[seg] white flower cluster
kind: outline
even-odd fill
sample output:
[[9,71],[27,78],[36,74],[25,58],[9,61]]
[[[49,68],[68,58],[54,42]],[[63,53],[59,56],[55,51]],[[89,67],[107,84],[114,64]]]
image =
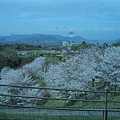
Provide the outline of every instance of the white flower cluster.
[[[106,81],[110,81],[113,85],[115,80],[117,80],[118,81],[120,77],[120,47],[110,47],[106,48],[92,47],[93,48],[85,49],[83,53],[76,56],[70,59],[63,63],[59,63],[58,65],[52,65],[44,77],[46,82],[49,87],[59,88],[66,89],[75,89],[86,90],[90,90],[91,88],[91,83],[92,79],[96,79],[96,77],[102,79]],[[118,85],[120,84],[118,83],[117,83]],[[56,93],[52,94],[55,95],[55,94]],[[57,93],[56,96],[58,95]]]
[[[69,59],[64,62],[61,62],[56,65],[50,65],[49,69],[47,71],[46,69],[45,58],[43,57],[36,58],[34,61],[29,64],[26,65],[19,69],[15,70],[11,69],[8,67],[6,67],[2,69],[1,74],[2,79],[0,80],[0,84],[16,85],[25,86],[40,86],[40,84],[37,84],[35,80],[33,80],[37,77],[41,77],[42,76],[48,87],[66,89],[90,90],[91,88],[91,83],[92,79],[96,79],[96,77],[102,79],[106,81],[110,81],[111,84],[115,84],[116,81],[120,81],[120,47],[112,47],[104,48],[96,47],[97,46],[90,48],[84,50],[84,52]],[[36,89],[35,90],[31,89],[21,89],[19,88],[13,89],[9,87],[1,87],[0,92],[2,94],[9,94],[13,92],[14,92],[18,95],[43,96],[42,95],[44,91],[42,89],[41,91]],[[63,94],[58,91],[54,92],[50,94],[52,94],[57,97],[61,97]],[[0,100],[5,102],[11,98],[7,99],[5,98],[7,97],[1,97]],[[29,103],[35,99],[29,99],[30,101],[25,100]],[[71,92],[67,94],[73,94],[75,93]],[[24,100],[22,98],[18,100],[20,101]]]
[[[11,69],[8,67],[3,68],[1,72],[1,75],[2,79],[0,80],[0,84],[10,85],[25,86],[38,87],[41,85],[35,82],[34,78],[40,75],[41,75],[41,77],[44,72],[44,66],[45,58],[41,57],[38,58],[37,58],[32,62],[31,63],[26,65],[21,68],[16,70],[12,69]],[[11,94],[24,96],[28,95],[26,96],[37,96],[41,97],[44,92],[43,90],[33,89],[27,88],[23,88],[5,87],[1,86],[0,93],[0,94],[4,94],[11,95]],[[25,104],[26,104],[30,103],[28,104],[34,103],[34,99],[32,98],[26,99],[28,98],[21,98],[15,97],[14,99],[14,103],[16,103],[16,104],[20,102],[21,104],[21,102]],[[0,102],[6,102],[4,103],[8,102],[13,101],[13,97],[11,101],[11,97],[6,97],[0,96]]]

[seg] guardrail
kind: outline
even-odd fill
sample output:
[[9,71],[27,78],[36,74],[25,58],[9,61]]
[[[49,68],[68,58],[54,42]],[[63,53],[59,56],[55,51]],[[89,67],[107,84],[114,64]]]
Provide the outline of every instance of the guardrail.
[[[120,100],[109,100],[108,98],[108,94],[115,94],[113,93],[119,94],[120,92],[120,91],[110,91],[107,89],[105,89],[105,91],[86,90],[79,90],[63,89],[56,88],[42,87],[37,87],[25,86],[9,85],[1,85],[0,83],[0,86],[5,87],[20,88],[29,89],[27,88],[31,89],[35,89],[48,90],[63,91],[67,92],[71,91],[73,92],[84,93],[84,95],[85,97],[81,99],[82,98],[76,98],[78,99],[72,98],[62,98],[46,97],[29,96],[25,96],[10,94],[4,94],[4,90],[3,93],[0,93],[0,96],[9,97],[14,97],[14,98],[16,97],[29,99],[30,98],[34,98],[36,100],[53,100],[70,101],[75,101],[79,102],[77,101],[90,102],[88,103],[92,102],[99,103],[97,102],[102,102],[104,104],[104,108],[102,109],[84,109],[77,107],[79,108],[61,107],[63,108],[53,107],[48,107],[38,106],[40,107],[36,106],[26,106],[18,105],[4,104],[0,103],[0,106],[4,106],[13,107],[22,108],[37,109],[48,110],[52,110],[59,111],[57,110],[68,111],[79,111],[79,114],[75,115],[78,116],[80,115],[80,111],[86,112],[84,111],[86,111],[90,113],[90,115],[96,112],[100,112],[100,114],[102,113],[103,120],[108,120],[108,118],[110,115],[110,113],[114,113],[114,112],[118,113],[117,116],[120,117],[120,109],[108,109],[108,105],[109,101],[111,104],[112,102],[115,103],[120,103]],[[88,96],[88,92],[89,94],[92,93],[99,93],[103,95],[104,95],[104,99],[100,100],[93,99],[89,99],[86,97],[86,93]],[[87,112],[86,115],[88,115]],[[74,115],[76,114],[75,112]],[[73,114],[68,114],[71,115]],[[62,113],[61,114],[62,116]]]

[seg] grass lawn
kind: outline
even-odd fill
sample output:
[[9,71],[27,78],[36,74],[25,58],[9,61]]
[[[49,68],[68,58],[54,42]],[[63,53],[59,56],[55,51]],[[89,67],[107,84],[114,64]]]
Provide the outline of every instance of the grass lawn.
[[[82,117],[75,117],[61,116],[55,116],[41,115],[26,115],[20,114],[22,115],[18,114],[0,114],[0,120],[102,120],[102,118],[98,119],[98,118],[96,115],[97,118],[93,118],[85,117],[86,118]],[[112,118],[111,120],[113,120]]]
[[[103,120],[103,118],[101,117],[96,117],[98,116],[92,117],[77,117],[63,116],[55,116],[41,115],[33,115],[29,114],[31,115],[17,114],[0,114],[0,120]],[[116,117],[112,118],[114,117],[107,119],[109,120],[119,120],[119,118],[114,118]]]

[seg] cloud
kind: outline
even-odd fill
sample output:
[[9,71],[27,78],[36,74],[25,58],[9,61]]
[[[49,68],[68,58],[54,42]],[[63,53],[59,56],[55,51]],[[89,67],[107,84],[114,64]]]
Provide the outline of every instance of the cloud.
[[0,0],[0,10],[1,12],[5,12],[5,11],[9,13],[11,12],[15,13],[15,12],[19,13],[30,12],[35,14],[36,13],[42,13],[47,14],[49,13],[62,16],[67,15],[67,16],[76,15],[90,15],[88,14],[95,15],[109,13],[113,12],[114,13],[119,13],[120,10],[119,5],[120,1],[118,0],[33,0],[35,1],[31,0],[27,1],[28,0]]
[[[96,33],[111,32],[120,31],[120,9],[119,4],[120,6],[120,0],[0,0],[0,23],[3,31],[7,33],[11,33],[10,30],[13,32],[17,30],[18,29],[20,33],[28,32],[32,33],[32,31],[35,32],[39,31],[42,32],[46,33],[46,31],[50,32],[50,33],[54,32],[55,33],[68,33],[68,31],[73,31],[76,33],[80,34],[84,33],[84,35],[90,35],[91,37],[92,32],[98,34]],[[1,33],[2,35],[2,30]]]

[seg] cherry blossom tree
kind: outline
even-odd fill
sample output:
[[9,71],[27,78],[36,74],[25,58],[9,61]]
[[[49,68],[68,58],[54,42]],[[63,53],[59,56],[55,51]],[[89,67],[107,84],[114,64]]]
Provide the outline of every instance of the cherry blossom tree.
[[[45,59],[42,57],[38,57],[40,58],[37,58],[32,62],[31,63],[26,65],[21,68],[16,70],[12,69],[4,68],[2,69],[1,74],[2,79],[0,80],[0,84],[10,85],[25,86],[37,87],[41,86],[41,84],[36,82],[34,78],[37,77],[38,77],[43,74],[45,69],[44,66]],[[43,95],[45,91],[45,90],[32,89],[28,88],[27,89],[25,88],[21,88],[17,87],[19,88],[11,87],[1,87],[0,92],[2,94],[7,94],[11,95],[11,94],[24,96],[28,95],[29,96],[43,96]],[[33,104],[35,103],[34,98],[29,98],[29,99],[20,97],[18,98],[19,97],[14,97],[14,103],[16,103],[16,104],[20,102],[25,105],[26,103],[27,105],[32,103]],[[11,99],[11,97],[4,97],[2,95],[0,101],[5,103],[8,102],[10,103]],[[12,99],[13,101],[13,98]]]
[[47,70],[47,64],[46,66],[45,58],[43,57],[37,57],[39,58],[34,58],[36,59],[29,64],[27,64],[21,68],[24,70],[28,73],[29,73],[32,78],[41,77]]
[[[43,77],[48,87],[57,88],[68,89],[89,90],[93,89],[91,85],[91,83],[92,79],[96,79],[96,76],[98,76],[98,80],[104,79],[102,80],[107,81],[108,81],[112,84],[116,84],[116,81],[119,81],[120,75],[120,47],[110,47],[92,46],[94,47],[90,47],[83,50],[78,54],[74,56],[72,56],[64,62],[60,62],[56,65],[49,65],[49,70],[47,67],[44,57],[41,57],[37,58],[29,64],[27,64],[21,68],[16,70],[8,68],[3,68],[1,72],[1,75],[2,79],[0,80],[0,84],[16,85],[25,86],[41,86],[40,82],[39,84],[34,80],[38,77]],[[18,95],[26,95],[39,96],[43,96],[43,95],[45,91],[36,89],[22,89],[18,88],[14,89],[9,87],[1,87],[0,92],[1,93],[8,94],[14,93]],[[22,101],[25,104],[33,104],[34,99],[30,99],[16,98],[18,101]],[[63,93],[58,91],[52,91],[51,94],[57,97],[63,97]],[[10,101],[10,97],[9,99],[5,97],[1,97],[1,102],[3,102]],[[70,92],[66,94],[68,96],[76,94],[75,92]]]
[[[51,65],[50,69],[48,71],[45,75],[44,77],[47,85],[54,88],[71,89],[86,90],[90,90],[91,88],[91,83],[92,79],[94,79],[97,74],[97,71],[96,73],[95,69],[97,66],[97,61],[95,57],[98,55],[93,54],[93,51],[89,49],[86,49],[82,54],[78,55],[75,56],[67,60],[66,61],[66,62],[59,63],[58,65]],[[59,92],[55,94],[56,93],[52,94],[58,96]],[[68,94],[75,94],[72,92]]]
[[107,47],[109,48],[105,49],[104,54],[100,56],[100,61],[97,67],[97,71],[99,72],[100,77],[104,79],[106,81],[108,81],[112,84],[114,84],[118,81],[120,81],[120,47]]
[[[109,81],[112,83],[114,83],[116,79],[118,81],[120,77],[120,47],[105,47],[96,46],[86,49],[84,49],[81,53],[67,60],[65,61],[67,62],[60,63],[57,65],[51,65],[50,69],[48,71],[45,75],[44,77],[46,82],[48,86],[55,88],[71,89],[90,90],[91,88],[91,81],[92,79],[96,79],[96,75],[99,79],[98,80],[104,79],[104,81]],[[57,93],[56,96],[58,95]],[[54,94],[55,96],[55,93]]]
[[0,76],[4,76],[2,75],[6,74],[6,72],[8,72],[11,68],[7,66],[6,66],[4,67],[3,67],[0,73]]

